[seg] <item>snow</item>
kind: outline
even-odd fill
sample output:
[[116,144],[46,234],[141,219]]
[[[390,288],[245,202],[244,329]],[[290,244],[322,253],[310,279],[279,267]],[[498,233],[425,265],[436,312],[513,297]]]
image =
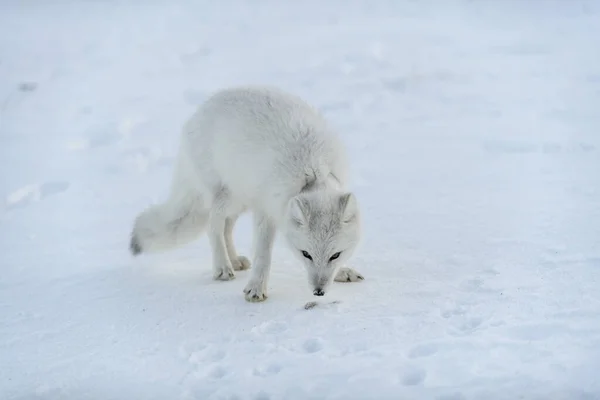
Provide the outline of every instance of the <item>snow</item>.
[[[503,1],[387,1],[223,2],[25,1],[0,3],[0,399],[350,399],[600,399],[600,134],[600,4],[591,0]],[[167,194],[181,126],[197,105],[216,89],[246,83],[269,83],[298,94],[320,108],[341,133],[352,158],[352,186],[363,209],[364,239],[351,264],[366,277],[361,283],[337,284],[324,299],[313,297],[301,267],[278,240],[267,302],[246,303],[242,292],[249,272],[238,272],[234,282],[213,282],[207,238],[171,253],[131,258],[127,241],[135,214]],[[244,216],[237,225],[235,234],[241,254],[251,255],[250,216]],[[319,304],[307,310],[303,305],[316,299]]]

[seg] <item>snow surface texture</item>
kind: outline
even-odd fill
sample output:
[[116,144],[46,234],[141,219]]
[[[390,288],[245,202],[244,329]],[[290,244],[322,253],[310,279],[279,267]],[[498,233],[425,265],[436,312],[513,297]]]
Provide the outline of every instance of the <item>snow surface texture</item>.
[[[0,3],[0,399],[12,399],[271,399],[600,399],[600,68],[600,3],[592,0],[502,1],[226,1],[215,2],[23,1]],[[324,299],[312,297],[302,268],[277,241],[268,301],[260,304],[247,303],[242,292],[249,272],[239,272],[234,282],[213,282],[207,238],[174,252],[132,259],[127,250],[134,215],[167,194],[181,126],[199,103],[218,88],[247,83],[271,83],[300,95],[319,107],[341,132],[352,157],[353,187],[363,208],[364,240],[352,263],[366,278],[359,284],[336,284]],[[241,218],[235,233],[241,254],[251,255],[250,217]]]

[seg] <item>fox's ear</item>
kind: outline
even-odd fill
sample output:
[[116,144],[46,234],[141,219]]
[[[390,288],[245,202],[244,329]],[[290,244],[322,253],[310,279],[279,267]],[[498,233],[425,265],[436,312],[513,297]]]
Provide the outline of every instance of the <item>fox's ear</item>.
[[341,195],[339,199],[339,203],[340,211],[342,215],[342,222],[347,223],[353,222],[357,218],[358,212],[358,207],[356,198],[353,193],[348,192]]
[[289,209],[290,219],[299,226],[301,226],[308,224],[309,206],[307,200],[299,196],[295,196],[290,200]]

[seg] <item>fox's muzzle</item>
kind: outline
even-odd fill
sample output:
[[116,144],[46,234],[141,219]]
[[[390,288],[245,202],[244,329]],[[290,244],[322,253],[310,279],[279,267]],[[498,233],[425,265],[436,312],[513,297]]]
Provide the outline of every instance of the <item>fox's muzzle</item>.
[[318,296],[324,296],[331,282],[331,278],[330,274],[326,274],[320,273],[322,274],[316,274],[311,277],[311,282],[313,289],[313,295]]

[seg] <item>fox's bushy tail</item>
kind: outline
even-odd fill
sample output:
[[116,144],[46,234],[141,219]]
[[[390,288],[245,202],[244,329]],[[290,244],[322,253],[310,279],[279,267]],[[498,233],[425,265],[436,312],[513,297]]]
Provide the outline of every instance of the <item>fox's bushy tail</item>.
[[133,255],[163,251],[182,246],[197,238],[204,230],[208,222],[209,213],[202,194],[197,188],[198,180],[192,178],[193,172],[191,165],[184,152],[180,151],[171,189],[171,193],[167,201],[161,204],[151,206],[136,217],[130,240],[130,250]]

